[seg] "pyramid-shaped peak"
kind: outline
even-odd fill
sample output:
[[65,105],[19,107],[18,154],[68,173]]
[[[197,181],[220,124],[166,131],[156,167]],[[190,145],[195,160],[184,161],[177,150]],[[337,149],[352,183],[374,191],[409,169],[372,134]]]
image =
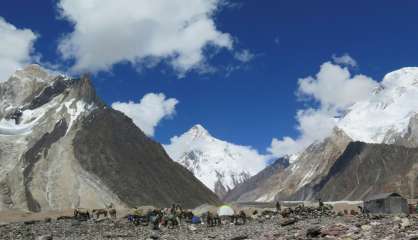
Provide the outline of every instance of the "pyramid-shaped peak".
[[210,134],[201,124],[197,124],[193,126],[188,132],[190,134],[195,138],[198,138],[204,136],[210,136]]

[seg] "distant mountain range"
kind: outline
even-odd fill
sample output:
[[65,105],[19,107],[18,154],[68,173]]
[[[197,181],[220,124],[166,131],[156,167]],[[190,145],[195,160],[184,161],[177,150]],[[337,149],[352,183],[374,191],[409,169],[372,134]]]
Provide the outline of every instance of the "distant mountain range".
[[35,64],[18,71],[5,82],[0,82],[0,210],[13,208],[34,211],[54,210],[78,207],[94,208],[103,207],[110,203],[117,207],[131,207],[140,205],[169,206],[173,203],[179,203],[186,207],[194,207],[204,203],[217,204],[220,200],[185,168],[170,159],[160,144],[147,137],[128,117],[104,104],[97,95],[88,77],[77,79],[49,72]]
[[278,159],[264,169],[266,158],[250,147],[237,145],[215,138],[202,125],[196,125],[180,136],[172,138],[170,144],[162,146],[148,137],[124,114],[109,107],[98,98],[88,77],[74,78],[46,71],[37,65],[32,65],[18,71],[5,82],[0,82],[0,210],[19,209],[34,211],[54,210],[78,207],[102,207],[112,202],[117,207],[129,207],[143,205],[168,206],[173,203],[179,203],[186,207],[194,207],[203,203],[220,204],[220,201],[265,202],[280,200],[313,200],[319,198],[326,200],[359,200],[376,193],[396,191],[408,197],[418,197],[418,68],[405,68],[388,74],[367,100],[356,103],[342,116],[336,120],[338,124],[325,140],[315,142],[300,153]]
[[331,135],[324,140],[313,144],[297,155],[296,159],[288,167],[274,164],[247,181],[239,185],[224,197],[229,201],[263,201],[286,200],[311,200],[319,198],[326,200],[359,200],[376,193],[396,191],[408,197],[418,197],[418,74],[418,68],[404,68],[386,75],[383,80],[367,100],[355,103],[343,117],[336,119],[338,123]]

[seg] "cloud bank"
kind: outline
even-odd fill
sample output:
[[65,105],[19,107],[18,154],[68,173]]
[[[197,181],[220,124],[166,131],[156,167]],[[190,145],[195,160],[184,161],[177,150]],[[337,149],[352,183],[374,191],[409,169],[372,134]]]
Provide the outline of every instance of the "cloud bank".
[[178,103],[178,100],[173,98],[167,99],[165,95],[161,93],[157,94],[153,93],[148,93],[137,103],[130,101],[126,103],[120,102],[116,102],[112,104],[112,108],[119,111],[123,112],[126,116],[130,117],[133,121],[146,135],[150,136],[154,136],[155,130],[157,126],[162,120],[170,117],[175,114],[175,108]]
[[149,60],[153,62],[166,61],[177,71],[182,74],[205,65],[205,52],[209,47],[218,49],[223,48],[232,49],[233,43],[231,36],[218,30],[214,20],[214,15],[221,6],[222,0],[131,0],[60,0],[58,4],[60,16],[73,23],[74,31],[60,40],[59,49],[64,59],[76,61],[72,70],[77,72],[89,70],[93,72],[111,69],[112,65],[123,62],[128,62],[135,66]]
[[[348,68],[343,65],[347,65],[347,61],[342,62],[340,57],[333,57],[340,60],[337,61],[323,63],[315,77],[310,76],[305,78],[299,79],[297,95],[301,101],[304,101],[308,107],[297,112],[296,119],[298,123],[296,127],[299,133],[298,138],[285,137],[282,139],[273,139],[271,145],[268,149],[269,152],[278,157],[297,153],[303,150],[315,141],[321,141],[331,133],[337,122],[336,117],[344,113],[355,102],[364,100],[368,98],[373,89],[377,87],[378,83],[371,78],[364,75],[356,75],[352,76]],[[350,59],[355,62],[349,55],[343,55],[344,60]]]
[[18,69],[31,62],[31,54],[33,50],[33,46],[34,42],[37,38],[35,33],[28,29],[18,29],[13,25],[9,23],[4,19],[0,17],[0,81],[5,81]]

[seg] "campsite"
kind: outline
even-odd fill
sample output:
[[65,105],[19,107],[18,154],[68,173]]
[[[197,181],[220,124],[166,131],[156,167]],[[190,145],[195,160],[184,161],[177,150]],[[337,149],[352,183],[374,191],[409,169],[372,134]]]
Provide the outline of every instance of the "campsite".
[[[182,218],[177,225],[171,226],[169,222],[165,225],[160,221],[157,229],[151,224],[134,223],[129,218],[134,214],[140,214],[156,209],[151,206],[145,206],[132,209],[117,209],[117,217],[113,218],[110,216],[97,218],[94,216],[90,219],[75,218],[72,211],[44,213],[11,213],[0,216],[3,221],[10,221],[0,223],[0,239],[14,240],[21,239],[51,240],[62,239],[78,239],[82,240],[95,239],[158,239],[207,240],[211,239],[232,240],[314,239],[406,239],[410,240],[418,238],[418,213],[406,214],[401,212],[389,214],[379,213],[361,213],[359,207],[363,206],[363,202],[342,201],[344,202],[325,202],[322,209],[317,202],[282,202],[279,212],[272,203],[240,203],[217,206],[205,204],[191,210],[194,217],[187,220]],[[208,226],[206,217],[208,213],[219,215],[221,222],[212,226]],[[233,222],[231,217],[243,211],[246,217],[246,222],[239,221]],[[398,197],[395,193],[385,195]],[[165,209],[168,213],[171,209]]]

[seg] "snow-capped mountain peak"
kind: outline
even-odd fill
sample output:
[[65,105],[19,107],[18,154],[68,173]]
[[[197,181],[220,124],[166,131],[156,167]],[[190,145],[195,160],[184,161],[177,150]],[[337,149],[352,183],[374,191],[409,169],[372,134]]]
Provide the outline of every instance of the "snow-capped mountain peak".
[[199,124],[194,125],[187,133],[190,134],[191,138],[191,139],[208,138],[212,137],[208,131],[201,125]]
[[170,144],[164,146],[171,158],[184,166],[209,188],[221,197],[237,185],[247,180],[252,176],[262,170],[265,165],[265,156],[258,154],[258,152],[250,147],[237,145],[224,141],[218,139],[214,137],[201,125],[197,124],[185,133],[178,137],[173,137]]
[[404,134],[407,130],[411,118],[417,114],[418,110],[418,68],[414,67],[408,67],[392,72],[386,75],[378,87],[367,100],[355,103],[349,110],[349,112],[338,122],[338,127],[343,130],[355,141],[362,141],[368,143],[392,143],[393,139]]

